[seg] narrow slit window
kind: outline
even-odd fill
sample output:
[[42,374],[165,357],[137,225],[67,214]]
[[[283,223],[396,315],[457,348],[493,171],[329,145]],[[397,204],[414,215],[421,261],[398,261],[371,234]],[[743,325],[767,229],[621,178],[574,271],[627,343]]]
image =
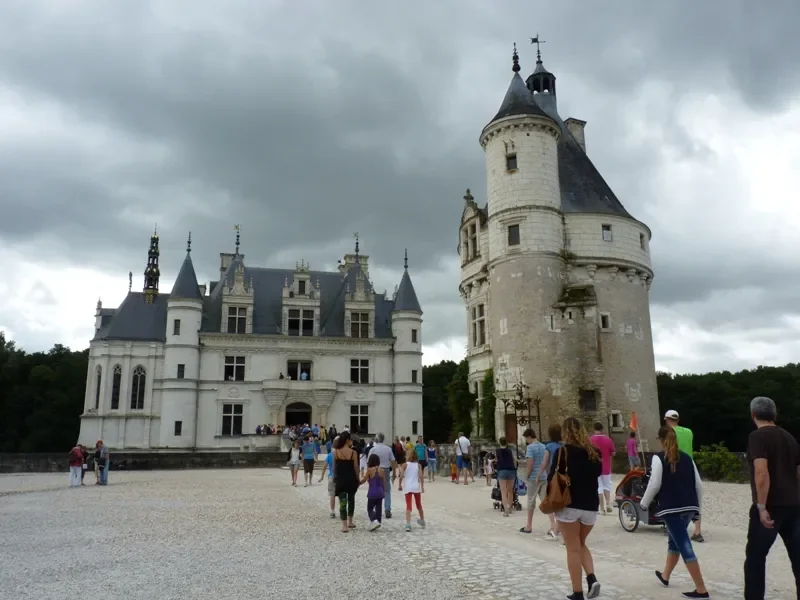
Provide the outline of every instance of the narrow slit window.
[[508,154],[506,157],[507,171],[513,171],[517,170],[517,154]]
[[646,239],[645,235],[640,233],[639,235],[640,245],[640,246],[642,250],[646,250]]

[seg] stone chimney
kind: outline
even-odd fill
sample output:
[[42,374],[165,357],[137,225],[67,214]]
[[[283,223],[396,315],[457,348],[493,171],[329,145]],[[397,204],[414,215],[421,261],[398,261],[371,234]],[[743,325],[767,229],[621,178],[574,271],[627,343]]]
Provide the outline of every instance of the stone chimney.
[[584,130],[586,123],[585,121],[570,117],[565,120],[565,124],[572,135],[576,140],[584,151],[585,153],[586,151],[585,135]]

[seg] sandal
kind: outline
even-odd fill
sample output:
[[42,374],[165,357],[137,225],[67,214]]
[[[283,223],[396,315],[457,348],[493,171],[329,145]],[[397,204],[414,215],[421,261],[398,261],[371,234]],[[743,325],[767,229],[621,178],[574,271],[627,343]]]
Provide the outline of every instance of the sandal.
[[520,528],[519,532],[522,533],[528,534],[532,533],[532,530],[527,530],[523,527],[524,528]]

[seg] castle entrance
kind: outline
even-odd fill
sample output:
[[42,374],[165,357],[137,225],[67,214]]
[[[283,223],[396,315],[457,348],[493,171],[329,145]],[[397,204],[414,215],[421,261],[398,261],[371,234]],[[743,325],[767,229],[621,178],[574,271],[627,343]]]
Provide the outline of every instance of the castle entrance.
[[288,426],[308,424],[311,425],[312,413],[312,407],[308,404],[301,402],[295,402],[290,404],[286,407],[284,424]]

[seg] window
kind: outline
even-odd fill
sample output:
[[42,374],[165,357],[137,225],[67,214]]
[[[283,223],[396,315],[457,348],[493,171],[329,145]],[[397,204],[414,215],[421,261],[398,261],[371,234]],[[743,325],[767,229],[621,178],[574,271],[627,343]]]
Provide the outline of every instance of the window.
[[351,383],[359,383],[364,384],[369,383],[369,360],[365,359],[351,359],[351,365],[350,372]]
[[474,258],[480,255],[480,252],[478,251],[477,236],[477,223],[472,223],[469,227],[470,242],[471,254],[470,258]]
[[130,406],[132,410],[143,410],[144,406],[144,398],[146,386],[146,370],[140,365],[134,369],[132,378],[131,393],[131,404]]
[[180,335],[180,331],[181,323],[180,319],[175,319],[173,322],[173,335],[176,336]]
[[363,432],[365,433],[369,431],[369,405],[350,405],[350,429],[355,432]]
[[288,314],[288,332],[287,332],[289,336],[300,336],[300,309],[289,309]]
[[603,240],[607,242],[611,242],[613,238],[612,235],[612,225],[603,224],[602,227],[602,236]]
[[644,234],[641,233],[639,234],[640,246],[642,250],[646,250],[646,238]]
[[287,361],[287,374],[289,379],[294,381],[301,380],[310,380],[312,377],[312,363],[309,361]]
[[242,434],[243,410],[243,404],[223,404],[222,423],[222,429],[221,434],[224,436],[237,436]]
[[302,280],[298,281],[298,294],[301,295],[305,295],[306,293],[306,282],[305,280]]
[[414,435],[418,435],[418,421],[412,421],[412,434]]
[[601,330],[606,331],[611,331],[610,314],[608,313],[600,313],[600,326]]
[[182,421],[175,421],[174,424],[174,436],[181,436],[182,434]]
[[225,356],[224,375],[224,379],[228,381],[245,381],[245,357],[241,356]]
[[411,382],[414,383],[418,383],[418,370],[415,369],[411,371]]
[[481,346],[486,343],[485,310],[485,304],[480,304],[472,308],[472,329],[473,347]]
[[115,410],[119,409],[119,403],[121,387],[121,373],[122,369],[120,365],[115,365],[113,370],[112,383],[111,405],[111,409]]
[[177,367],[177,378],[180,379],[184,379],[185,375],[185,365],[183,364],[178,364]]
[[228,307],[228,326],[227,331],[230,333],[242,334],[246,333],[247,309],[244,307]]
[[510,154],[506,156],[507,171],[513,171],[517,170],[517,158],[516,154]]
[[302,336],[309,337],[314,335],[314,310],[302,310]]
[[611,414],[611,427],[612,431],[624,431],[625,427],[622,413],[618,411],[613,411]]
[[597,412],[597,407],[596,394],[595,390],[580,390],[579,395],[579,405],[581,410],[585,412]]
[[351,312],[351,338],[369,338],[369,313]]
[[96,369],[96,379],[95,400],[95,404],[94,408],[99,409],[101,391],[102,375],[102,368],[98,365]]
[[572,311],[568,311],[567,316],[568,314],[568,320],[571,321],[573,320],[573,313]]
[[413,343],[417,343],[418,341],[418,330],[416,329],[412,329],[411,332],[411,342]]
[[520,235],[519,224],[516,224],[508,226],[508,245],[511,246],[520,245]]

